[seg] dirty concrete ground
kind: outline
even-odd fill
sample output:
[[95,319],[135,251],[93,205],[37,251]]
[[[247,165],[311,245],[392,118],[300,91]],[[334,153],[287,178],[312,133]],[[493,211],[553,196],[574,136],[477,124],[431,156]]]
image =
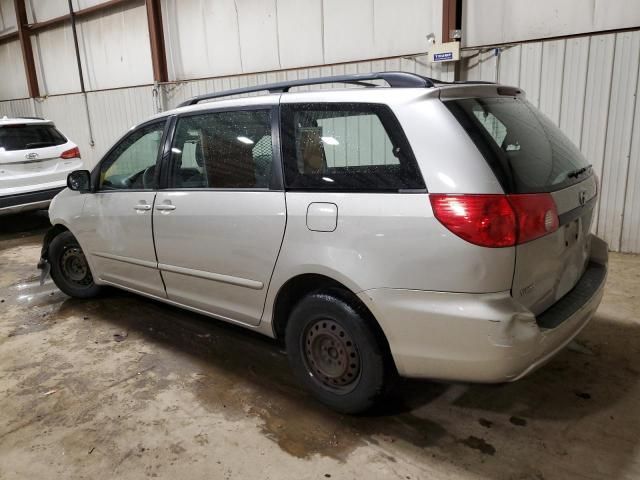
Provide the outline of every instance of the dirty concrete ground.
[[613,255],[605,298],[593,322],[580,335],[577,342],[538,372],[516,383],[496,386],[441,384],[407,381],[398,386],[397,398],[374,416],[356,418],[338,415],[315,403],[293,380],[280,346],[270,340],[217,321],[115,290],[97,300],[83,301],[68,298],[49,282],[40,287],[35,266],[47,220],[46,215],[40,213],[0,218],[0,478],[106,478],[343,479],[356,478],[441,479],[589,479],[640,478],[640,256]]

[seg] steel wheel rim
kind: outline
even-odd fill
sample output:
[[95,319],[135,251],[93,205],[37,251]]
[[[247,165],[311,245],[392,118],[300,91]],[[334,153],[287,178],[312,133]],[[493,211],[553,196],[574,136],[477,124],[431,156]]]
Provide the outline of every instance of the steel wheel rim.
[[60,259],[60,264],[61,270],[66,280],[76,285],[85,287],[90,285],[93,281],[92,276],[87,263],[86,258],[80,248],[76,246],[72,246],[65,249]]
[[314,379],[324,387],[342,393],[346,393],[354,388],[360,375],[361,367],[361,358],[355,343],[346,330],[335,321],[326,319],[321,319],[314,322],[306,329],[302,339],[305,362],[309,373]]

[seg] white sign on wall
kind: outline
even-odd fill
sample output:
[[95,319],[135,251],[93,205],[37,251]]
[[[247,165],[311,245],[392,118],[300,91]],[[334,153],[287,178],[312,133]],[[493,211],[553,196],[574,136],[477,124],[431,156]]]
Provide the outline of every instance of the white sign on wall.
[[460,50],[460,46],[459,42],[453,41],[455,42],[450,42],[434,44],[429,48],[428,57],[431,62],[437,63],[455,61],[459,60]]

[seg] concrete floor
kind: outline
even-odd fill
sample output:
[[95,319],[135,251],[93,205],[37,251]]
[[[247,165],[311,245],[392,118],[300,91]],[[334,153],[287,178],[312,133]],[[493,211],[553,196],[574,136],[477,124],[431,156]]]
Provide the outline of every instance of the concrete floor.
[[572,346],[537,373],[514,384],[498,386],[443,385],[426,382],[404,382],[384,414],[367,418],[342,417],[318,405],[294,383],[281,348],[272,341],[228,325],[115,290],[99,300],[83,301],[68,298],[49,282],[40,288],[35,267],[48,221],[42,213],[0,218],[0,478],[190,478],[283,479],[328,478],[469,479],[640,478],[640,256],[612,255],[607,292],[596,317]]

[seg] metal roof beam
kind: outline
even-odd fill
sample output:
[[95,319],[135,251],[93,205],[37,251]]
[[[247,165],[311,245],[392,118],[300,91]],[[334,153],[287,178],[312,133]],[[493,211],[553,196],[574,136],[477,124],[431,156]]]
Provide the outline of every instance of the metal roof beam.
[[[105,2],[89,7],[75,11],[74,14],[77,20],[78,19],[93,15],[98,13],[102,13],[113,8],[135,2],[140,0],[110,0]],[[66,22],[71,21],[71,14],[68,13],[45,21],[33,23],[28,25],[29,32],[35,32],[40,31],[58,26]]]
[[6,34],[0,35],[0,44],[6,43],[17,40],[19,39],[19,35],[17,31],[13,32],[7,33]]
[[164,82],[168,81],[166,54],[162,22],[161,4],[159,0],[146,0],[146,4],[150,43],[154,80],[158,82]]
[[28,23],[25,4],[25,0],[14,0],[18,32],[17,32],[21,47],[26,76],[29,95],[31,97],[39,97],[39,89],[30,35],[27,27]]

